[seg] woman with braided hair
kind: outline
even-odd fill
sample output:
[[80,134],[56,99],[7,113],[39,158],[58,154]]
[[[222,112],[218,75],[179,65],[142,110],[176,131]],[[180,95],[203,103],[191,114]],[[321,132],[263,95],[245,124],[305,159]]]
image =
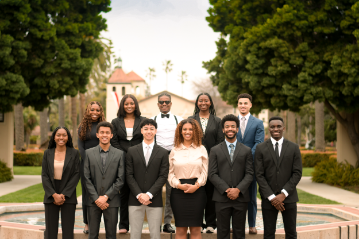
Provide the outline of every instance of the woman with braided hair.
[[86,154],[85,150],[96,146],[99,144],[99,140],[96,136],[96,127],[99,122],[105,121],[104,110],[100,103],[96,101],[93,101],[88,104],[78,129],[78,145],[81,157],[81,173],[82,195],[82,199],[83,221],[85,224],[84,233],[87,234],[89,233],[88,225],[87,210],[86,202],[88,199],[85,184],[84,186],[83,171],[83,164],[85,157],[86,159]]

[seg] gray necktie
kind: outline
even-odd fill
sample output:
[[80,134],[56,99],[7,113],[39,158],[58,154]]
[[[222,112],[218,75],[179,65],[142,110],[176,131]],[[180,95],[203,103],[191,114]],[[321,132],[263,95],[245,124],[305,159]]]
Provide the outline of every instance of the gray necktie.
[[150,146],[146,145],[148,146],[146,146],[147,150],[145,157],[146,165],[147,167],[150,157],[151,153],[150,150]]
[[234,146],[235,145],[231,144],[228,146],[231,148],[230,152],[230,156],[231,162],[233,162],[234,150]]
[[241,119],[240,130],[241,128],[242,139],[244,136],[246,126],[245,123],[246,119],[247,118],[243,117]]

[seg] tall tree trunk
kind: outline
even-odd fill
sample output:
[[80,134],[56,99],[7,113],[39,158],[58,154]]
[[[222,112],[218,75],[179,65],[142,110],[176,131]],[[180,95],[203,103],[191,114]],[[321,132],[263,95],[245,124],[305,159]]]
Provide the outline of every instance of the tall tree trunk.
[[283,137],[288,137],[286,136],[287,134],[288,123],[287,120],[287,111],[282,111],[280,112],[282,119],[283,117],[284,123],[285,128],[286,126],[286,130],[284,130],[283,135]]
[[58,103],[59,107],[59,126],[60,126],[64,127],[65,125],[65,111],[64,113],[65,108],[64,97],[60,98]]
[[81,120],[84,115],[86,108],[86,101],[85,103],[86,99],[85,94],[79,93],[80,97],[80,118]]
[[[313,119],[311,115],[309,117],[309,130],[308,141],[311,141],[313,138],[313,136],[311,132],[313,128],[312,125],[312,123]],[[310,106],[311,107],[313,107],[313,103],[311,101]]]
[[27,132],[26,131],[25,135],[26,149],[28,149],[30,144],[30,139],[31,131]]
[[14,106],[15,120],[15,136],[16,150],[22,150],[24,147],[24,124],[23,111],[23,107],[21,103],[18,104]]
[[73,143],[74,147],[77,147],[77,97],[75,96],[76,97],[71,97],[71,112],[72,130],[72,135]]
[[49,139],[48,134],[49,130],[48,123],[48,108],[45,108],[44,110],[40,112],[40,147],[41,149],[45,149],[48,147]]
[[301,130],[302,132],[301,123],[301,116],[298,114],[296,114],[297,124],[297,143],[300,147],[301,145]]
[[294,142],[296,142],[296,138],[295,123],[295,113],[291,111],[287,111],[287,124],[288,126],[286,130],[287,132],[286,137],[289,141]]
[[325,144],[324,125],[324,103],[322,102],[316,101],[315,104],[315,150],[324,152],[325,150]]

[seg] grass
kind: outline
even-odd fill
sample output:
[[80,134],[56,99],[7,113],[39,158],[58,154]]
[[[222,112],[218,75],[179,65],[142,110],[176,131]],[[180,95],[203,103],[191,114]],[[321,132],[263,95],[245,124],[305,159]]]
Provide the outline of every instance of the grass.
[[[44,191],[41,183],[40,183],[18,191],[11,193],[5,195],[0,197],[0,202],[5,203],[28,203],[39,202],[43,202],[44,196]],[[76,188],[76,192],[77,196],[83,195],[82,194],[81,183],[79,182]]]
[[302,174],[302,176],[312,176],[312,172],[314,171],[314,167],[303,167]]
[[42,166],[15,166],[13,167],[14,173],[14,175],[41,175]]

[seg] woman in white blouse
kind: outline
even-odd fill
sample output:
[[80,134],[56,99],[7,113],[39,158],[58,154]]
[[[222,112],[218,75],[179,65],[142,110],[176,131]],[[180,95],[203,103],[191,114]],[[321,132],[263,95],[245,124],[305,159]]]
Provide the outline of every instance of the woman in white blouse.
[[196,120],[192,119],[185,119],[178,124],[175,135],[175,145],[170,154],[169,159],[170,166],[168,180],[172,188],[171,195],[171,204],[175,220],[176,230],[176,239],[185,239],[186,237],[188,227],[190,228],[191,238],[196,239],[202,238],[201,235],[201,231],[204,209],[206,202],[206,193],[204,187],[203,187],[206,183],[208,171],[208,155],[206,149],[201,143],[202,135],[202,131],[200,126]]

